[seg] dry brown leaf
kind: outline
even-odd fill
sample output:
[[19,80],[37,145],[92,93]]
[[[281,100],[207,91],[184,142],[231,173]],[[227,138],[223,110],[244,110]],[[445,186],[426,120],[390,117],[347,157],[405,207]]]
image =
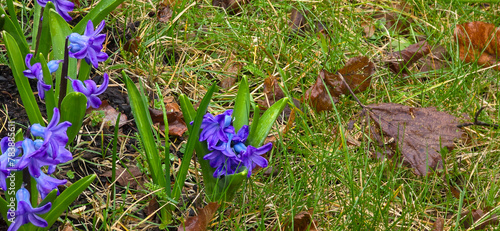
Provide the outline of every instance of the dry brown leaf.
[[430,230],[433,231],[443,231],[444,227],[445,220],[442,218],[437,218],[433,225],[432,229]]
[[[480,209],[476,209],[478,210],[467,211],[462,214],[462,216],[466,218],[463,219],[465,219],[463,223],[464,227],[468,229],[469,228],[473,226],[477,222],[484,216],[487,214],[482,210]],[[497,226],[498,228],[499,220],[498,215],[496,214],[492,214],[491,216],[480,224],[479,224],[473,229],[478,230],[485,229],[488,225]]]
[[197,216],[189,217],[184,224],[181,224],[178,228],[179,231],[204,231],[209,223],[213,218],[216,212],[220,205],[221,204],[219,204],[215,202],[211,202],[204,207],[205,208],[198,209],[198,214]]
[[[458,43],[459,47],[459,56],[462,61],[472,63],[477,61],[478,64],[486,67],[498,64],[498,60],[500,55],[500,30],[493,24],[477,21],[457,25],[454,32],[455,39]],[[494,70],[500,70],[500,66],[495,66]]]
[[375,33],[375,29],[376,31],[375,24],[374,26],[373,22],[363,22],[362,24],[361,22],[361,27],[362,27],[364,32],[364,36],[365,38],[369,38],[373,36]]
[[[442,161],[440,153],[441,148],[447,148],[450,150],[455,147],[454,140],[462,138],[463,131],[457,127],[458,123],[457,118],[445,112],[437,111],[435,107],[421,108],[417,108],[391,103],[381,103],[383,104],[367,105],[366,107],[370,116],[374,121],[378,129],[382,131],[384,135],[396,139],[390,144],[393,152],[398,151],[402,154],[403,162],[409,165],[413,168],[416,175],[427,175],[430,169],[437,169],[442,168]],[[372,135],[376,133],[381,134],[375,131]]]
[[[103,100],[99,108],[89,108],[86,110],[86,114],[89,114],[93,112],[91,111],[104,111],[105,115],[105,116],[102,121],[103,122],[105,127],[113,127],[115,126],[117,117],[119,112],[114,109],[113,107],[108,104],[107,100]],[[127,117],[123,112],[120,116],[119,127],[121,127],[127,123]]]
[[291,12],[290,19],[291,19],[289,24],[291,29],[293,33],[304,32],[305,32],[307,22],[302,12],[298,10],[295,8],[293,8]]
[[447,52],[445,48],[442,46],[438,46],[434,48],[433,48],[428,55],[424,57],[422,67],[421,65],[420,71],[423,72],[427,72],[429,71],[441,69],[447,67],[448,65],[446,61]]
[[[177,103],[167,103],[165,107],[167,114],[167,119],[169,127],[169,135],[181,136],[187,131],[187,127],[184,121],[182,113]],[[165,129],[164,125],[163,112],[162,110],[155,109],[150,107],[149,110],[153,123],[158,123],[160,126],[160,131]]]
[[213,0],[212,3],[213,6],[220,7],[224,8],[228,13],[232,14],[236,14],[240,12],[241,10],[241,6],[242,6],[252,1],[253,0]]
[[[310,105],[318,111],[328,110],[332,110],[333,106],[327,91],[323,82],[328,86],[328,90],[332,98],[334,103],[338,102],[338,97],[342,94],[349,94],[349,90],[343,82],[340,76],[336,73],[330,73],[322,69],[314,85],[306,92],[305,99],[309,101]],[[354,92],[363,92],[369,87],[371,80],[371,76],[375,71],[375,66],[366,56],[360,56],[349,59],[343,68],[338,71],[343,77],[347,83]]]
[[[127,166],[127,169],[122,168],[124,167],[118,166],[116,168],[116,173],[117,183],[122,186],[127,186],[129,183],[131,188],[139,189],[138,187],[138,183],[142,184],[143,180],[144,181],[142,173],[138,167],[134,165],[129,165],[131,166]],[[111,169],[101,174],[101,176],[108,177],[112,177],[112,171]]]
[[[295,215],[293,221],[293,230],[292,227],[292,222],[290,221],[287,222],[283,225],[281,230],[284,231],[292,230],[297,231],[308,231],[306,230],[312,231],[316,231],[317,229],[316,221],[313,218],[313,209],[309,209],[309,211],[303,211]],[[274,230],[278,230],[275,227]]]
[[411,65],[424,56],[430,53],[430,47],[426,41],[421,41],[421,42],[408,46],[407,48],[401,51],[394,52],[389,54],[388,57],[387,63],[391,71],[397,74],[401,73],[405,75],[409,74],[408,69]]
[[231,88],[236,82],[238,74],[242,68],[243,64],[234,60],[236,58],[234,54],[231,54],[231,55],[227,61],[222,69],[222,71],[229,75],[224,77],[219,84],[222,88],[227,89]]
[[129,40],[124,44],[123,49],[126,51],[131,52],[134,56],[138,56],[139,46],[141,42],[141,38],[140,37],[136,37]]
[[173,14],[173,11],[170,4],[167,4],[161,3],[158,8],[157,15],[157,19],[161,22],[165,22],[163,23],[169,22]]

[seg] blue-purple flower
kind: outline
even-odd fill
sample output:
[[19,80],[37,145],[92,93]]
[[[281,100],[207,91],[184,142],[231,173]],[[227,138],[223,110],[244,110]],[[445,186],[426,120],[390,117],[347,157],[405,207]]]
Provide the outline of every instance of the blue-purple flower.
[[216,116],[215,117],[209,113],[204,115],[201,126],[202,132],[201,130],[199,141],[207,141],[208,149],[213,149],[217,145],[219,141],[226,142],[230,141],[226,134],[234,134],[234,127],[231,126],[232,120],[231,115],[233,110],[226,110],[224,113]]
[[93,80],[86,80],[83,82],[79,80],[75,79],[75,80],[71,79],[72,83],[73,90],[77,92],[83,93],[87,98],[87,107],[88,109],[91,105],[93,108],[99,108],[100,104],[101,106],[101,101],[97,96],[103,93],[106,89],[108,85],[109,81],[109,77],[107,73],[103,73],[105,74],[103,76],[104,80],[100,87],[97,87],[96,84]]
[[91,20],[89,20],[86,27],[85,31],[83,35],[77,33],[73,33],[68,36],[70,42],[69,51],[70,57],[80,59],[85,59],[87,63],[92,64],[96,69],[98,66],[98,62],[104,61],[108,59],[108,55],[104,52],[100,51],[103,49],[103,43],[106,38],[106,34],[98,34],[103,30],[105,25],[104,19],[98,26],[95,30],[93,24]]
[[[73,10],[74,8],[74,3],[70,1],[66,0],[50,0],[52,2],[55,6],[57,12],[67,21],[71,21],[72,19],[68,12]],[[44,8],[49,0],[43,0],[37,0],[38,4],[40,4]]]
[[52,60],[47,63],[49,71],[51,72],[49,73],[52,73],[56,71],[57,71],[58,68],[60,63],[64,61],[62,60]]
[[42,206],[35,208],[32,207],[30,200],[30,194],[28,190],[23,187],[18,190],[16,194],[17,204],[17,208],[13,217],[9,212],[8,215],[8,219],[14,219],[14,222],[9,226],[8,231],[17,231],[23,224],[31,223],[36,226],[41,227],[47,227],[48,223],[43,219],[36,214],[43,214],[48,212],[51,208],[51,203],[49,202]]
[[204,117],[202,124],[202,130],[199,141],[207,141],[208,148],[211,152],[205,155],[203,159],[208,160],[211,167],[215,169],[213,176],[218,178],[224,175],[231,175],[243,171],[244,167],[249,170],[247,177],[250,177],[253,169],[257,166],[264,168],[268,166],[268,161],[262,155],[272,149],[272,142],[258,148],[249,145],[245,145],[249,132],[249,128],[245,124],[235,135],[235,130],[232,124],[231,114],[233,110],[228,110],[220,115],[214,116],[208,113]]
[[18,155],[22,152],[16,147],[12,140],[11,141],[9,137],[4,137],[0,142],[0,148],[1,152],[0,155],[0,189],[7,190],[6,178],[9,176],[11,171],[19,159]]
[[61,154],[64,160],[67,155],[71,156],[71,154],[68,150],[64,148],[68,141],[68,137],[66,133],[67,129],[71,126],[71,122],[65,121],[59,124],[60,117],[60,113],[58,108],[53,108],[53,116],[49,124],[45,128],[39,124],[33,124],[30,129],[32,135],[44,138],[43,143],[40,148],[43,151],[49,151],[53,159],[60,159]]
[[23,71],[23,74],[28,78],[32,79],[36,79],[38,80],[37,85],[38,94],[40,98],[40,99],[44,99],[45,95],[45,91],[46,91],[50,90],[51,86],[45,83],[43,79],[43,75],[41,63],[36,63],[32,66],[30,62],[33,56],[33,54],[27,54],[25,59],[25,63],[28,68],[28,69]]
[[[37,186],[36,186],[40,194],[42,199],[46,197],[52,190],[56,189],[60,185],[66,184],[67,180],[61,180],[54,178],[51,177],[42,172],[38,178],[35,178],[36,183],[37,181]],[[59,196],[59,191],[58,194]]]

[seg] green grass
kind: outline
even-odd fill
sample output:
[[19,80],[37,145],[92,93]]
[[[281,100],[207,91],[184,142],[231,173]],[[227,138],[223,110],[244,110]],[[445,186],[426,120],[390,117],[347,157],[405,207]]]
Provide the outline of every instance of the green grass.
[[[128,24],[138,21],[140,25],[129,35],[142,38],[139,57],[118,49],[110,58],[108,65],[101,69],[117,79],[122,69],[145,83],[146,88],[154,92],[154,83],[160,84],[164,95],[177,97],[181,92],[187,95],[196,103],[201,100],[209,85],[233,74],[220,72],[231,54],[239,62],[245,65],[238,74],[238,80],[243,74],[249,77],[250,91],[254,99],[265,99],[262,89],[263,80],[270,75],[278,75],[288,95],[300,99],[315,81],[321,69],[333,72],[342,67],[349,58],[361,55],[368,56],[377,66],[370,88],[356,96],[365,104],[392,102],[417,107],[435,107],[458,117],[465,113],[471,117],[483,106],[489,106],[479,117],[484,122],[497,123],[500,117],[499,92],[500,79],[498,72],[460,61],[452,33],[456,24],[473,21],[481,21],[500,24],[498,4],[492,4],[486,9],[479,3],[472,4],[435,1],[407,1],[410,12],[403,12],[394,7],[391,1],[364,2],[324,1],[325,2],[255,0],[242,7],[242,12],[236,15],[228,15],[223,10],[212,7],[210,1],[200,1],[188,8],[188,2],[176,12],[186,10],[174,24],[160,22],[147,16],[158,4],[159,0],[145,1],[133,0],[107,19],[108,31],[125,31],[121,33],[109,33],[108,42],[124,45]],[[286,135],[280,132],[287,122],[277,123],[271,133],[278,137],[269,156],[270,168],[277,172],[275,176],[263,175],[265,169],[254,175],[246,182],[229,207],[219,212],[209,226],[210,230],[270,230],[283,224],[300,212],[314,209],[314,217],[320,230],[430,230],[436,218],[444,218],[446,230],[466,230],[459,216],[461,212],[474,209],[496,209],[496,215],[500,207],[499,132],[490,128],[473,126],[465,129],[469,137],[467,141],[458,142],[456,148],[445,156],[444,161],[448,175],[444,171],[424,177],[415,176],[411,169],[393,161],[381,161],[372,157],[376,151],[367,130],[358,124],[353,131],[346,131],[348,122],[361,109],[350,96],[341,97],[333,111],[318,113],[304,103],[292,129]],[[416,43],[418,36],[425,36],[432,46],[443,45],[450,54],[449,67],[433,74],[421,73],[414,69],[410,76],[398,76],[387,69],[383,61],[387,53],[393,51],[392,41],[407,41],[411,44]],[[148,200],[136,201],[155,189],[150,188],[142,191],[127,189],[115,199],[126,204],[114,213],[107,213],[106,224],[111,225],[117,222],[131,230],[146,230],[160,225],[149,221],[139,224],[137,213],[145,210]],[[194,206],[192,198],[197,198],[196,205],[204,205],[203,183],[194,163],[187,176],[187,185],[175,216],[173,226],[177,226]],[[90,214],[90,218],[79,218],[84,225],[73,222],[75,227],[84,230],[91,224],[102,227],[102,207],[111,193],[103,181],[92,186],[92,203],[87,204],[83,214]],[[323,48],[316,33],[309,31],[303,36],[292,36],[289,27],[291,6],[311,12],[305,17],[314,32],[315,21],[322,21],[328,32],[327,47]],[[403,35],[391,28],[379,27],[372,38],[365,38],[361,22],[367,21],[375,24],[374,14],[392,12],[402,21],[410,19],[408,33]],[[217,114],[233,107],[237,87],[215,93],[208,111]],[[119,145],[118,159],[132,163],[144,164],[143,156],[123,152]],[[451,185],[459,189],[462,198],[455,198],[450,190]],[[109,154],[105,162],[94,164],[110,167]],[[352,145],[351,139],[357,140],[360,145]],[[135,205],[134,209],[127,211],[129,205]],[[136,138],[131,133],[124,138]],[[198,185],[198,190],[193,190],[192,185]]]

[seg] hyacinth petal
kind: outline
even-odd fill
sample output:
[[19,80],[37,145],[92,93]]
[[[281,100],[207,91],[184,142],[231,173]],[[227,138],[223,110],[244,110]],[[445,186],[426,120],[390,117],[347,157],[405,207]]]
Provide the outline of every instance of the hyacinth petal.
[[66,21],[67,21],[67,22],[72,20],[72,18],[67,11],[65,11],[58,6],[60,5],[56,5],[56,10],[59,15]]
[[98,97],[91,95],[93,96],[88,97],[87,108],[91,107],[95,108],[99,108],[102,102],[101,101]]
[[33,136],[42,137],[44,136],[46,130],[47,129],[39,124],[34,124],[30,127],[30,131]]
[[7,231],[17,231],[20,227],[28,222],[29,221],[24,221],[25,219],[18,221],[17,222],[17,218],[16,221],[10,225]]
[[6,152],[8,150],[9,146],[8,143],[9,145],[9,137],[5,137],[1,139],[0,142],[0,148],[1,152],[0,154],[2,154]]
[[85,30],[84,35],[90,37],[94,35],[93,32],[94,34],[94,28],[93,24],[91,20],[90,19],[87,23]]
[[60,117],[60,113],[58,108],[56,106],[53,110],[53,116],[50,122],[47,126],[47,130],[48,128],[49,130],[54,127],[59,123]]
[[103,45],[101,45],[105,42],[106,38],[106,35],[104,34],[100,34],[96,36],[95,36],[93,41],[92,44],[94,47],[95,45],[99,46],[95,48],[99,48],[100,47],[99,51],[101,50]]
[[232,139],[233,141],[240,142],[244,143],[245,142],[247,138],[249,133],[249,129],[248,125],[243,125],[237,133]]
[[82,82],[83,81],[77,80],[72,80],[72,86],[74,90],[74,91],[83,93],[83,94],[87,96],[91,94],[91,92],[86,88]]
[[102,20],[95,30],[93,34],[93,36],[95,36],[103,30],[105,26],[105,20]]
[[[86,59],[87,63],[91,64],[95,67],[93,68],[98,68],[98,64],[96,51],[93,49],[87,49],[87,56],[85,57],[89,59]],[[90,59],[90,63],[88,62]]]
[[104,93],[105,89],[106,90],[109,83],[109,77],[107,73],[104,73],[103,78],[104,79],[102,84],[100,86],[94,93],[95,95],[99,95],[103,93]]
[[74,8],[74,3],[70,1],[62,0],[56,0],[58,7],[63,10],[67,12],[68,11],[72,11]]
[[28,214],[28,219],[33,225],[44,228],[48,226],[48,224],[45,220],[38,216],[32,213]]
[[89,79],[90,80],[85,80],[84,83],[86,87],[90,94],[95,94],[95,93],[97,89],[96,83],[94,81]]
[[99,52],[96,57],[97,57],[97,61],[102,62],[106,61],[108,58],[109,57],[108,54],[107,54],[104,52]]
[[257,165],[263,168],[267,167],[268,165],[268,160],[261,156],[253,156],[252,159],[253,162]]
[[47,0],[37,0],[37,3],[43,7],[45,7],[47,2],[49,1]]
[[25,58],[25,63],[28,68],[31,69],[31,64],[30,62],[33,56],[33,54],[27,54]]
[[58,186],[66,183],[68,181],[64,180],[61,180],[54,178],[51,177],[43,173],[38,178],[34,178],[37,183],[37,188],[41,195],[42,199],[46,197],[52,190],[57,189]]

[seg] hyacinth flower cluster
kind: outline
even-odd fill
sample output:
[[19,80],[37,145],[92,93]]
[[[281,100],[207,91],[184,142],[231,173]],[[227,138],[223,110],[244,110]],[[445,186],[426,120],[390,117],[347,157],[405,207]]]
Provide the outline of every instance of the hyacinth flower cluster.
[[[74,3],[70,1],[66,0],[50,0],[51,1],[54,5],[58,14],[62,16],[63,19],[67,21],[71,21],[72,19],[68,12],[72,11],[74,8]],[[37,3],[43,7],[45,7],[47,3],[49,0],[42,0],[37,0]]]
[[68,38],[71,43],[69,47],[69,53],[70,57],[80,59],[84,59],[88,64],[92,64],[96,69],[98,66],[98,62],[102,62],[108,60],[108,55],[104,52],[102,52],[104,42],[106,38],[106,34],[99,34],[104,28],[105,24],[104,20],[99,24],[95,30],[92,21],[89,20],[86,27],[84,34],[82,35],[75,33],[70,34]]
[[[48,176],[56,171],[56,166],[72,160],[72,155],[65,147],[68,141],[66,131],[72,124],[66,121],[59,124],[60,116],[58,108],[54,108],[54,112],[53,117],[49,124],[45,127],[39,124],[35,124],[30,127],[31,136],[43,138],[34,140],[28,137],[12,145],[12,140],[6,136],[0,141],[0,145],[2,154],[0,157],[0,189],[7,190],[6,180],[13,176],[12,172],[21,171],[26,168],[31,176],[35,179],[37,188],[42,199],[46,197],[49,193],[60,185],[65,184],[67,180],[61,180]],[[33,208],[29,199],[29,191],[21,187],[16,193],[17,201],[17,209],[14,216],[10,215],[14,220],[8,231],[15,231],[21,226],[30,222],[39,227],[46,227],[47,223],[35,214],[45,213],[50,210],[50,203],[44,205],[38,208]],[[47,169],[45,174],[44,169]]]
[[[45,83],[43,77],[43,73],[41,63],[36,63],[32,65],[31,64],[31,59],[33,58],[33,54],[27,54],[25,58],[25,63],[28,68],[28,69],[23,71],[23,73],[27,78],[34,79],[38,79],[37,86],[39,98],[43,100],[45,97],[45,92],[51,89],[51,86]],[[51,74],[57,70],[62,60],[52,60],[47,63],[49,70]]]
[[215,116],[209,113],[204,116],[201,126],[201,130],[199,141],[206,141],[208,149],[211,151],[202,158],[209,161],[211,167],[216,169],[212,177],[219,178],[224,175],[229,175],[241,172],[244,168],[248,169],[248,173],[247,177],[250,177],[253,169],[257,166],[264,168],[268,166],[268,161],[261,156],[272,149],[272,143],[268,143],[260,147],[254,147],[250,145],[245,145],[249,132],[249,127],[245,125],[236,133],[232,123],[232,114],[233,110],[227,110],[222,114]]

